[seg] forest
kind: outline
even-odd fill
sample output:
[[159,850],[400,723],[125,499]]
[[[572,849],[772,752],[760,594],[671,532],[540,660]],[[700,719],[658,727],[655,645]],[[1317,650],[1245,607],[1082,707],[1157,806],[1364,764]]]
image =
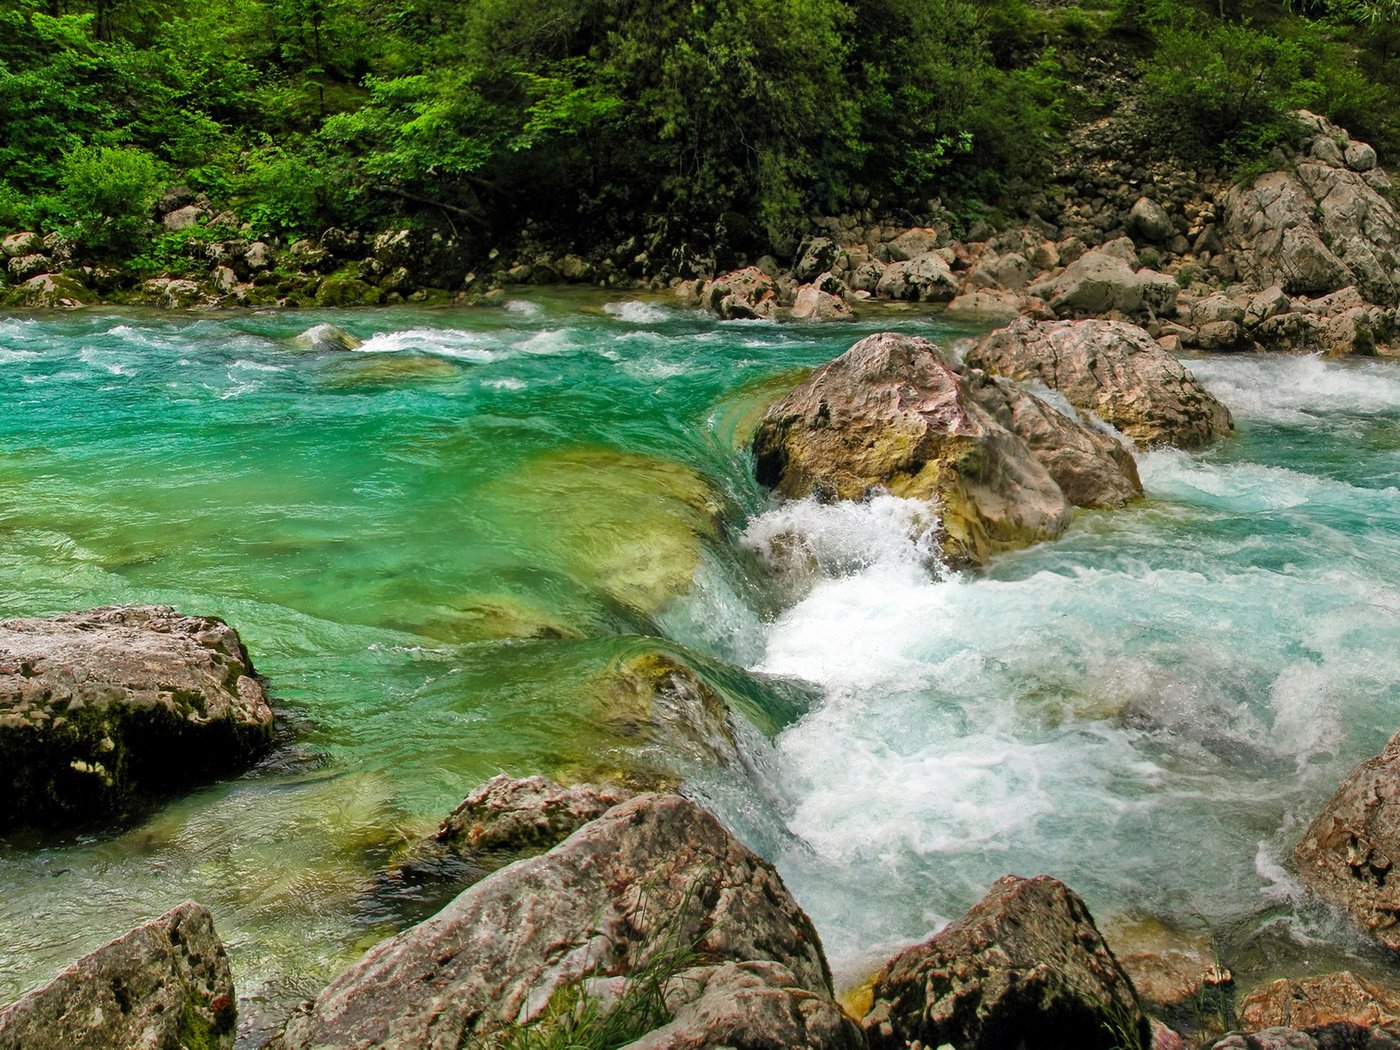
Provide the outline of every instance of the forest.
[[371,0],[2,0],[0,27],[0,228],[59,231],[85,256],[158,272],[176,240],[209,235],[202,230],[168,233],[149,223],[152,202],[166,185],[187,185],[236,217],[247,236],[294,239],[333,227],[373,230],[392,223],[445,226],[483,245],[521,236],[574,249],[631,231],[663,240],[757,251],[790,247],[808,216],[868,208],[893,217],[918,217],[934,198],[966,221],[1008,213],[1041,185],[1067,130],[1110,112],[1131,112],[1140,152],[1224,173],[1246,173],[1291,133],[1284,114],[1301,106],[1320,112],[1390,155],[1400,143],[1400,22],[1396,0],[1311,0],[1289,6],[1273,0],[1086,0],[1066,6],[1015,0]]

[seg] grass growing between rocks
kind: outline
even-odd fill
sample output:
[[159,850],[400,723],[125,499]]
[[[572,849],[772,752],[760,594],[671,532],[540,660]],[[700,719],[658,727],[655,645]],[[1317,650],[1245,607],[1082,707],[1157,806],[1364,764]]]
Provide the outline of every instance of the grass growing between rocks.
[[694,965],[699,956],[694,944],[684,938],[685,922],[695,893],[692,886],[673,915],[637,952],[643,963],[623,978],[609,978],[598,972],[557,989],[541,1015],[529,1024],[508,1026],[494,1033],[477,1050],[615,1050],[670,1022],[674,1016],[665,994],[680,973]]

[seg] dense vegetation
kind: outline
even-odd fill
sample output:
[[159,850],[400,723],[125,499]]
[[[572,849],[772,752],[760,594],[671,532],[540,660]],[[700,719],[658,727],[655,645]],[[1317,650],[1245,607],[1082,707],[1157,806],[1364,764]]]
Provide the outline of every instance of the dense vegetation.
[[[805,215],[858,207],[918,215],[935,196],[967,215],[1008,204],[1040,183],[1067,124],[1107,113],[1133,113],[1145,149],[1227,169],[1247,166],[1286,136],[1282,114],[1298,105],[1317,109],[1388,152],[1400,143],[1400,17],[1397,0],[1217,0],[1198,7],[1172,0],[1080,0],[1097,6],[1028,6],[1024,0],[369,0],[0,0],[0,227],[62,229],[93,257],[152,255],[146,216],[162,184],[182,182],[232,210],[259,235],[313,233],[330,226],[374,229],[393,222],[437,223],[487,246],[526,230],[539,239],[582,246],[635,233],[676,244],[748,250],[787,243]],[[1120,82],[1095,84],[1088,70],[1121,70]]]

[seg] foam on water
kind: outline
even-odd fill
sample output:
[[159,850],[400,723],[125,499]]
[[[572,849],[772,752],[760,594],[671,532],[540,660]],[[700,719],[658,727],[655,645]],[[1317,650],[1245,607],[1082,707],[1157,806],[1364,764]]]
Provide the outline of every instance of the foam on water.
[[487,363],[497,360],[500,355],[500,345],[498,341],[493,344],[490,336],[484,333],[457,329],[415,328],[374,335],[366,339],[356,352],[369,353],[420,352],[475,363]]
[[1194,359],[1187,362],[1190,369],[1237,417],[1292,426],[1313,424],[1330,416],[1362,416],[1400,412],[1400,372],[1392,361],[1334,361],[1315,355],[1289,355],[1276,354]]
[[653,324],[666,321],[675,316],[673,312],[655,303],[636,300],[625,300],[605,304],[603,308],[604,312],[620,321],[633,324]]

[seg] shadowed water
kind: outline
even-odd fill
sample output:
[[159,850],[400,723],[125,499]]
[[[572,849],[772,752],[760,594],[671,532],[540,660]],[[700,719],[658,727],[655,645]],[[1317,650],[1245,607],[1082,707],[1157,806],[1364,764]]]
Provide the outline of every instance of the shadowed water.
[[[861,505],[772,507],[751,480],[743,441],[765,403],[864,332],[891,326],[947,339],[958,333],[921,313],[881,312],[855,327],[717,323],[669,303],[554,294],[492,310],[186,315],[96,312],[0,319],[0,615],[33,615],[118,601],[155,601],[225,617],[239,628],[297,736],[251,775],[175,800],[134,828],[55,841],[15,839],[0,847],[0,1000],[17,994],[108,937],[191,896],[210,905],[231,951],[248,1036],[320,985],[395,922],[363,894],[374,872],[494,772],[603,775],[628,763],[626,744],[608,733],[600,681],[625,658],[659,646],[685,655],[755,726],[745,770],[695,772],[690,786],[778,866],[818,923],[839,975],[852,980],[893,945],[921,936],[969,906],[999,873],[1049,871],[1083,892],[1099,916],[1165,915],[1209,927],[1245,972],[1366,953],[1342,924],[1301,896],[1285,870],[1291,842],[1349,768],[1400,726],[1400,375],[1390,364],[1245,357],[1191,363],[1237,416],[1240,434],[1203,453],[1151,452],[1140,460],[1149,499],[1122,512],[1081,514],[1064,540],[1003,558],[984,573],[947,577],[936,569],[932,509],[884,497]],[[289,336],[329,319],[367,340],[355,354],[310,356],[290,350]]]

